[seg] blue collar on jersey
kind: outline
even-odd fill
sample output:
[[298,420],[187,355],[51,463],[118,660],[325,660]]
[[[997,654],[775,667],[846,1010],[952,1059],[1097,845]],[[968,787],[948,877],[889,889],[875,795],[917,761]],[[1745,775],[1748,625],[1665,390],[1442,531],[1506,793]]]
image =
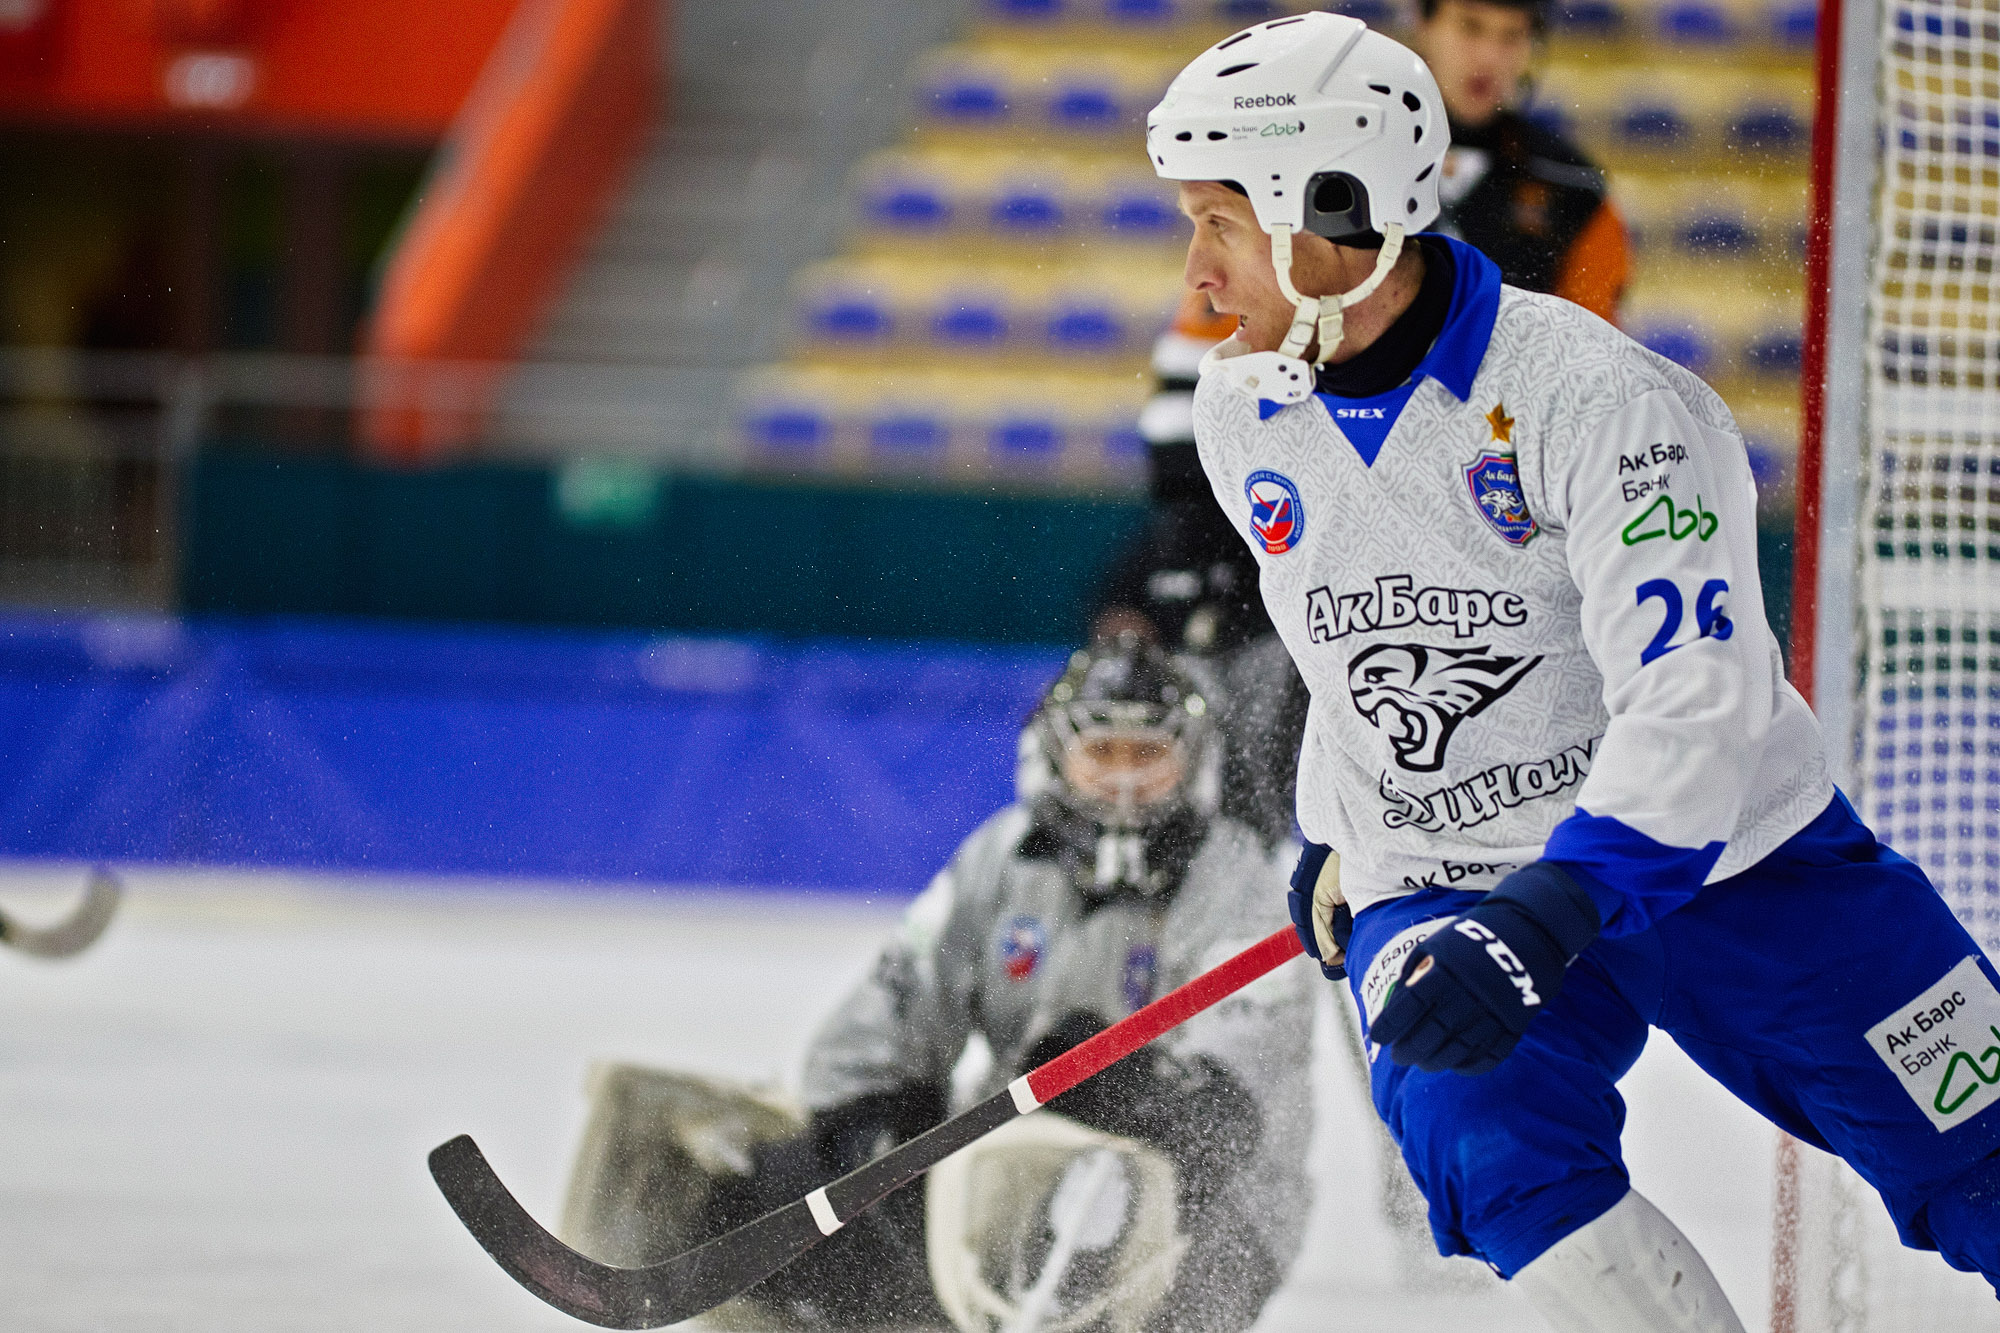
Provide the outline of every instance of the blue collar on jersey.
[[[1450,308],[1442,329],[1406,384],[1370,398],[1346,398],[1320,393],[1314,394],[1354,446],[1365,465],[1372,467],[1383,443],[1418,384],[1427,377],[1434,378],[1462,402],[1468,401],[1477,371],[1488,349],[1497,315],[1501,277],[1498,267],[1477,249],[1455,238],[1427,232],[1426,236],[1451,248],[1455,269]],[[1269,400],[1259,400],[1259,419],[1268,419],[1283,407]]]

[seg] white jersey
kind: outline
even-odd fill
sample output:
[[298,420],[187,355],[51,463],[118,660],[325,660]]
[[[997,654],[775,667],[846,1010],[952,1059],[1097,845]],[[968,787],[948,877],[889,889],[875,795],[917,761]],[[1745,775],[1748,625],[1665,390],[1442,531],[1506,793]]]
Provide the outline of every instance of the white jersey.
[[1750,867],[1804,825],[1832,799],[1817,721],[1787,682],[1757,576],[1754,488],[1743,443],[1724,404],[1701,380],[1568,301],[1502,286],[1491,262],[1454,240],[1455,287],[1447,323],[1409,384],[1370,400],[1316,395],[1290,407],[1252,400],[1212,374],[1198,386],[1194,419],[1202,461],[1219,501],[1259,559],[1263,600],[1312,693],[1298,782],[1298,819],[1305,835],[1340,852],[1344,892],[1354,908],[1430,886],[1488,890],[1512,869],[1545,856],[1581,867],[1626,898],[1606,930],[1636,930],[1707,883]]

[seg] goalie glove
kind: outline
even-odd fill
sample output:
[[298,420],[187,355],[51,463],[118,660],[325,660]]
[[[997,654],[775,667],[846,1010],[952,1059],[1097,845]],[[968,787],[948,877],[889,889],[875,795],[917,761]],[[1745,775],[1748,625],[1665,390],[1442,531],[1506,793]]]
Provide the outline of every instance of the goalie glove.
[[[1254,1097],[1224,1064],[1205,1054],[1177,1057],[1156,1048],[1137,1052],[1048,1102],[1050,1109],[1093,1129],[1134,1139],[1160,1149],[1177,1169],[1177,1203],[1184,1217],[1201,1216],[1254,1157],[1262,1137],[1262,1115]],[[1025,1055],[1021,1068],[1032,1069],[1093,1036],[1105,1026],[1091,1015],[1076,1010],[1063,1016]]]
[[1307,842],[1292,875],[1288,903],[1291,918],[1307,955],[1317,960],[1325,977],[1335,981],[1346,978],[1345,957],[1353,926],[1353,915],[1341,892],[1339,882],[1339,856],[1327,845]]
[[1392,1060],[1430,1072],[1451,1071],[1472,1075],[1490,1072],[1515,1048],[1533,1018],[1545,1010],[1561,988],[1566,968],[1601,932],[1598,908],[1577,880],[1556,864],[1541,860],[1514,872],[1480,902],[1413,948],[1399,979],[1371,1025],[1370,1041],[1389,1050]]

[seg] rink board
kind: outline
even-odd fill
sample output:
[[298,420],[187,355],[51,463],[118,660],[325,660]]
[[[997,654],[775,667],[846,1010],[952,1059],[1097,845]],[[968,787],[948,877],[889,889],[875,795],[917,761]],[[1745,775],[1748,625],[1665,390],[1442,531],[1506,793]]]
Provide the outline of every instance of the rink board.
[[1011,798],[1016,733],[1063,660],[1061,649],[429,627],[376,622],[12,618],[0,622],[0,856],[531,877],[605,883],[698,883],[913,892],[981,819]]

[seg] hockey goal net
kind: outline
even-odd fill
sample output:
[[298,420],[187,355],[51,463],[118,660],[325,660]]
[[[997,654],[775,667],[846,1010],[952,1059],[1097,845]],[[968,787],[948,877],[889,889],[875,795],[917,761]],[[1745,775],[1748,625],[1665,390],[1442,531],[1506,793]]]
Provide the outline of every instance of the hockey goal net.
[[[1995,290],[2000,224],[2000,0],[1822,0],[1804,372],[1805,420],[1800,459],[1793,677],[1811,688],[1842,785],[1884,841],[1921,864],[1985,949],[2000,954],[2000,290]],[[1787,1139],[1779,1145],[1773,1333],[2000,1329],[2000,1306],[1983,1280],[1951,1271],[1934,1255],[1902,1249],[1880,1201],[1848,1168],[1819,1151]]]

